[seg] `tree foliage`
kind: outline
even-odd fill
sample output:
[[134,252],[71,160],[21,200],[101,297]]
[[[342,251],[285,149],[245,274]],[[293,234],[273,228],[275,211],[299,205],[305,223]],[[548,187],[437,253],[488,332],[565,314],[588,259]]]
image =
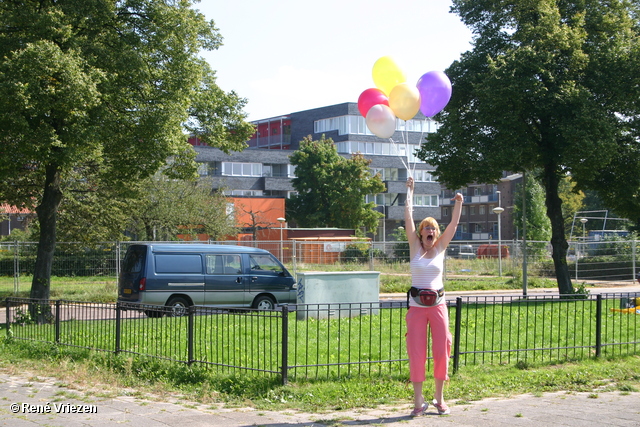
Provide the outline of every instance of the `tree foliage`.
[[301,142],[300,149],[294,152],[290,158],[291,164],[296,166],[296,178],[292,179],[292,184],[298,194],[290,199],[287,205],[287,214],[301,227],[325,227],[354,228],[365,227],[370,230],[375,229],[382,214],[374,210],[374,203],[366,203],[365,196],[382,192],[386,189],[379,175],[372,176],[369,167],[369,161],[360,154],[353,155],[349,158],[340,157],[332,140],[323,137],[318,141],[313,141],[310,135]]
[[[549,219],[546,215],[544,207],[545,203],[545,199],[544,190],[542,186],[531,172],[524,177],[523,183],[519,184],[516,190],[514,200],[514,221],[523,230],[523,219],[526,221],[526,238],[528,241],[545,242],[549,240],[551,236],[551,227]],[[536,243],[528,247],[541,253],[546,248],[546,244]],[[523,217],[523,197],[525,197],[525,203],[526,215]]]
[[559,195],[562,201],[562,208],[565,230],[565,234],[571,235],[574,217],[576,213],[583,209],[585,196],[584,192],[580,191],[575,188],[575,183],[568,175],[560,182],[559,191]]
[[502,171],[540,171],[541,182],[545,190],[545,205],[552,227],[553,258],[560,292],[568,294],[573,291],[566,261],[567,244],[565,236],[562,203],[558,190],[561,180],[570,173],[579,190],[591,188],[597,191],[621,213],[638,216],[640,205],[640,149],[637,138],[640,101],[640,52],[636,3],[619,0],[558,1],[554,0],[454,0],[452,9],[474,33],[473,49],[467,52],[446,71],[454,86],[450,104],[438,118],[442,125],[437,134],[428,136],[419,156],[436,167],[436,174],[448,187],[457,188],[469,182],[496,182]]
[[235,232],[235,221],[234,212],[227,212],[229,201],[223,194],[211,191],[212,185],[211,180],[186,180],[170,179],[161,174],[157,175],[142,182],[139,190],[140,196],[135,204],[128,228],[136,240],[148,240],[152,241],[167,240],[175,240],[178,233],[194,239],[198,234],[208,234],[212,240],[220,240]]
[[168,1],[164,0],[130,1],[108,0],[27,0],[1,2],[0,8],[0,199],[16,206],[35,209],[41,231],[31,293],[34,298],[49,298],[50,268],[55,246],[58,212],[64,200],[75,200],[64,208],[68,216],[85,200],[92,205],[111,198],[125,196],[131,185],[154,174],[172,157],[167,173],[190,178],[195,175],[194,152],[187,142],[185,131],[198,132],[201,139],[226,151],[242,149],[253,130],[242,111],[245,101],[232,92],[226,94],[216,85],[214,72],[198,54],[203,50],[217,49],[221,44],[221,37],[214,24],[193,8],[193,0]]

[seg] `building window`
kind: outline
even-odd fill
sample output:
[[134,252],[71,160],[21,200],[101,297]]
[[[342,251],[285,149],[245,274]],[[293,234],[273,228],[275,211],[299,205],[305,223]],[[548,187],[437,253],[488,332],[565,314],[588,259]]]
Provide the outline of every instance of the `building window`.
[[226,191],[223,193],[227,196],[255,196],[253,197],[259,196],[263,196],[263,194],[262,190],[229,190],[231,191]]
[[414,195],[414,206],[438,207],[439,205],[438,201],[439,199],[437,195]]
[[476,213],[476,207],[474,206],[469,206],[469,209],[470,215],[475,215]]
[[479,208],[479,213],[480,215],[484,215],[486,211],[484,205],[480,205]]
[[483,231],[482,228],[482,224],[474,224],[475,228],[475,232],[478,233],[482,232]]
[[376,194],[365,195],[365,203],[373,203],[377,206],[391,206],[393,201],[397,194],[383,193]]
[[223,162],[222,165],[223,172],[222,175],[231,176],[249,176],[258,177],[262,176],[262,164],[258,163],[245,163],[227,162]]
[[[366,125],[366,119],[359,115],[348,115],[344,116],[334,117],[314,121],[314,133],[323,133],[331,131],[338,131],[338,135],[346,135],[350,134],[363,135],[373,135]],[[396,131],[402,131],[428,133],[436,132],[439,126],[436,122],[429,119],[425,120],[411,120],[405,121],[397,118],[396,123]]]
[[434,180],[432,175],[432,171],[424,170],[415,170],[414,173],[414,180],[417,182],[434,182]]
[[443,212],[443,217],[448,217],[449,215],[449,209],[450,208],[446,207],[444,209],[443,207],[442,214]]

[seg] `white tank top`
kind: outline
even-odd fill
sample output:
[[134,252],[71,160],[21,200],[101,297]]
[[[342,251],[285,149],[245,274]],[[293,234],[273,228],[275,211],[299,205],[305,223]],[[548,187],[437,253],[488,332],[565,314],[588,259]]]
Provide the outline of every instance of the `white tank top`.
[[[445,252],[438,252],[434,258],[423,258],[424,253],[421,248],[419,252],[410,262],[410,267],[412,279],[412,286],[421,289],[431,289],[438,290],[444,287],[443,281],[444,259]],[[409,298],[410,306],[420,306],[411,299],[413,298]]]

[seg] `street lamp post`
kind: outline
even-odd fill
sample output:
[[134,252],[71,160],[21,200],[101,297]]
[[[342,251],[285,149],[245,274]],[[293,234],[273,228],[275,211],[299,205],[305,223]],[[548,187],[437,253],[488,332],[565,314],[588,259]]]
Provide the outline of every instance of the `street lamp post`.
[[575,265],[576,267],[576,282],[578,279],[578,266],[580,257],[582,256],[585,251],[584,252],[584,247],[586,239],[585,223],[589,222],[587,218],[581,218],[580,221],[582,223],[583,233],[583,240],[582,245],[579,244],[576,246],[581,248],[581,250],[576,252],[576,258]]
[[498,206],[493,209],[493,213],[497,214],[498,220],[498,247],[499,269],[499,276],[502,277],[502,256],[501,239],[501,215],[503,211],[504,213],[504,208]]
[[280,256],[279,258],[282,263],[284,263],[283,254],[283,226],[286,220],[286,219],[282,217],[278,217],[277,220],[280,224]]
[[586,218],[581,218],[580,221],[582,223],[583,233],[583,242],[586,238],[585,231],[585,225],[588,221],[588,219]]

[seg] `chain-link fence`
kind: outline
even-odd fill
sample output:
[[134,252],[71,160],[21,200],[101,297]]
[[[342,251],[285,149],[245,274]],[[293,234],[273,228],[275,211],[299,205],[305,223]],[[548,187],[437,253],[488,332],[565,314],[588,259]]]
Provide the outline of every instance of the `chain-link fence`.
[[[268,250],[277,257],[293,272],[313,270],[341,271],[358,270],[374,270],[386,273],[408,273],[409,248],[407,242],[391,241],[386,242],[318,240],[310,241],[283,240],[279,241],[241,242],[227,241],[205,243],[253,246]],[[552,251],[549,242],[526,242],[526,248],[522,241],[504,241],[499,245],[494,241],[453,241],[447,249],[446,275],[490,275],[522,278],[524,273],[532,278],[555,278],[555,269],[551,255]],[[590,241],[570,242],[567,259],[569,270],[573,280],[605,283],[632,282],[635,278],[637,253],[635,240],[617,240],[613,241]],[[57,243],[52,266],[52,277],[85,276],[118,277],[121,262],[129,245],[141,242],[107,242],[89,246],[76,243]],[[26,282],[33,271],[37,254],[37,242],[6,242],[0,244],[0,276],[13,277],[16,292],[22,282]],[[202,242],[170,242],[186,244]]]

